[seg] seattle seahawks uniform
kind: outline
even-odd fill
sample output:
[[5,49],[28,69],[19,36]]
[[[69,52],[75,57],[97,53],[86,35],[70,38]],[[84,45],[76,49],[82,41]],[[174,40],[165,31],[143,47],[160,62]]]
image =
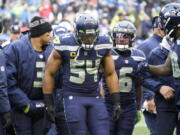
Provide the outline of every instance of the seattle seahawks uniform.
[[[136,81],[139,79],[137,71],[137,67],[140,62],[145,60],[145,57],[143,53],[139,50],[134,49],[121,52],[116,49],[112,50],[112,55],[115,62],[115,67],[119,80],[120,87],[121,103],[122,113],[120,119],[116,122],[114,123],[111,117],[111,128],[111,135],[131,135],[133,131],[134,127],[137,110],[137,107],[135,99],[136,87]],[[107,108],[108,108],[109,116],[112,117],[112,108],[111,97],[107,89],[106,83],[104,81],[105,96]]]
[[[64,103],[66,119],[70,130],[73,135],[86,135],[88,130],[93,135],[109,135],[108,115],[105,104],[103,99],[99,98],[97,90],[99,82],[99,67],[102,62],[103,58],[110,52],[112,45],[108,36],[103,35],[99,35],[98,40],[93,44],[95,44],[93,49],[87,51],[80,46],[77,41],[74,34],[64,34],[64,35],[54,40],[54,47],[59,53],[63,60],[63,64],[62,65],[64,73],[63,74],[63,85],[62,87],[64,95]],[[87,123],[89,128],[87,129]]]
[[173,73],[175,87],[177,90],[177,95],[176,100],[178,108],[180,108],[179,105],[180,107],[180,95],[179,97],[180,93],[179,95],[180,91],[180,86],[179,88],[180,84],[180,58],[179,60],[180,56],[179,52],[180,50],[180,39],[177,39],[174,45],[173,46],[171,53],[170,51],[170,56],[172,65]]

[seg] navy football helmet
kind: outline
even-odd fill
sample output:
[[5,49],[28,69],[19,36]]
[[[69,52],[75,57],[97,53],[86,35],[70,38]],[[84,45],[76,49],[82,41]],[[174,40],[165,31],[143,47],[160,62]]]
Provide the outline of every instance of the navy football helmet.
[[75,18],[74,27],[76,35],[78,41],[85,50],[89,50],[93,48],[94,47],[94,43],[95,43],[98,37],[99,33],[99,25],[98,20],[97,20],[93,17],[90,15],[86,13],[81,13],[83,14],[80,14]]
[[115,48],[121,51],[129,50],[132,46],[132,43],[136,36],[136,29],[134,25],[134,24],[129,21],[128,21],[124,20],[126,21],[121,21],[117,24],[115,26],[112,31],[112,36],[113,44]]
[[66,21],[68,20],[64,20],[60,22],[58,26],[66,28],[69,33],[73,32],[73,27],[71,23],[72,22]]
[[180,28],[180,3],[168,3],[170,4],[166,4],[161,10],[159,16],[159,20],[161,25],[160,28],[164,30],[166,34],[167,37],[170,38],[176,38],[174,34],[175,29]]

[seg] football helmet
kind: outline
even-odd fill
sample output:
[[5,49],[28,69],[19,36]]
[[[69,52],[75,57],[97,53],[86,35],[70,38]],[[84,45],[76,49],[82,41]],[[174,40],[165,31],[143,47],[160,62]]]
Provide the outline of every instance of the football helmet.
[[68,33],[68,31],[65,27],[57,25],[54,25],[52,26],[53,30],[53,34],[54,36],[58,36],[65,33]]
[[175,36],[174,33],[175,29],[180,28],[180,3],[168,3],[170,4],[166,4],[161,10],[159,15],[159,19],[161,27],[160,28],[164,30],[166,34],[167,37],[172,38],[176,38],[176,34]]
[[122,21],[117,24],[115,26],[112,31],[112,36],[113,44],[115,48],[121,51],[129,50],[132,46],[132,43],[136,36],[136,29],[133,23],[132,23],[128,21]]
[[72,22],[66,21],[68,20],[64,20],[60,22],[58,26],[66,28],[68,32],[73,32],[73,27],[71,23]]
[[82,13],[77,16],[76,16],[74,24],[74,27],[76,35],[78,41],[82,47],[83,49],[88,50],[92,49],[94,47],[94,43],[95,43],[98,37],[99,33],[99,24],[97,20],[93,17],[87,13]]

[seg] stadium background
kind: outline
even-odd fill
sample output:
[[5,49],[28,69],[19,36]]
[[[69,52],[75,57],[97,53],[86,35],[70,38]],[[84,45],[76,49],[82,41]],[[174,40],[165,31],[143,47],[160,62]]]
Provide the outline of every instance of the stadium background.
[[[0,35],[0,39],[8,39],[9,37],[8,33],[8,28],[12,25],[17,24],[21,27],[28,27],[28,23],[31,18],[36,15],[40,15],[50,21],[53,25],[57,24],[63,20],[66,20],[72,23],[77,12],[90,12],[92,15],[100,20],[100,31],[104,33],[109,33],[114,25],[119,21],[124,19],[129,20],[134,23],[137,29],[137,34],[136,43],[138,44],[145,39],[151,35],[151,19],[158,14],[162,6],[169,2],[174,2],[172,1],[180,2],[180,0],[0,0],[0,20],[3,23],[4,27],[3,33]],[[133,135],[148,135],[149,133],[144,122],[143,118],[136,126]]]

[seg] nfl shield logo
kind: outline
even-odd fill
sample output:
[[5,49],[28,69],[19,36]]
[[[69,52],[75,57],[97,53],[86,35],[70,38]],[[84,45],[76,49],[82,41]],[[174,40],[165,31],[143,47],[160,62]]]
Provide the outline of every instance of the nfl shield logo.
[[124,60],[125,64],[128,64],[130,62],[128,60]]

